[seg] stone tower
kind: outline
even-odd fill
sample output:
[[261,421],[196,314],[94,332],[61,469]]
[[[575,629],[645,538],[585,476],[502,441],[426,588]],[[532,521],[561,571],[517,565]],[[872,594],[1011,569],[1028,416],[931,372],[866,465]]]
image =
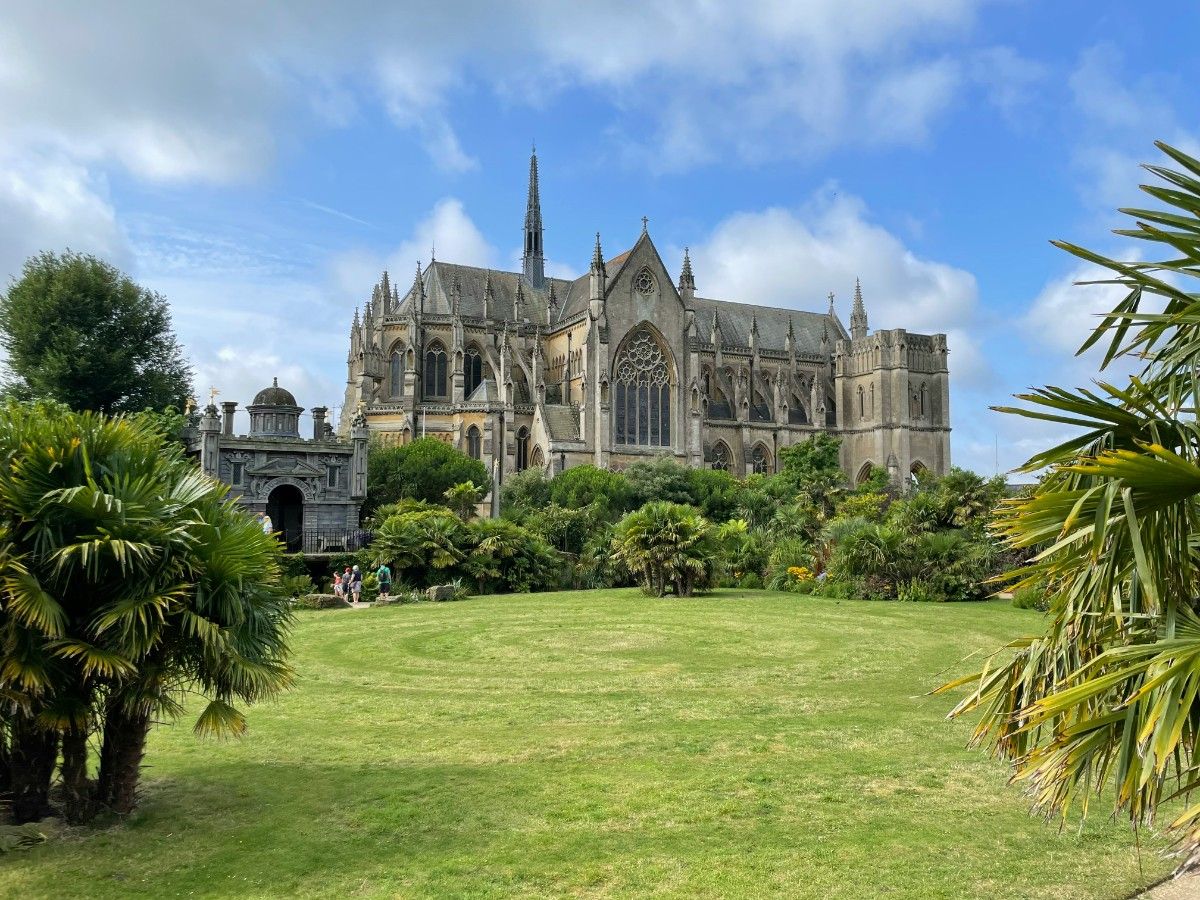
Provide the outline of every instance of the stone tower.
[[872,467],[885,467],[893,484],[901,488],[925,471],[942,475],[950,466],[949,382],[946,338],[945,334],[921,335],[898,328],[867,333],[867,316],[860,286],[857,282],[850,323],[851,339],[837,341],[834,353],[837,426],[842,438],[841,461],[853,484],[866,478]]

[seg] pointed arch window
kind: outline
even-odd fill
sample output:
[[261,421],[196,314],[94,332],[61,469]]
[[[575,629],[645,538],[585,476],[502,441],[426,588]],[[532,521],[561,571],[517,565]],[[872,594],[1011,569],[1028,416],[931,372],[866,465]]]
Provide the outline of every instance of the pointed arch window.
[[927,384],[922,382],[919,393],[919,408],[920,414],[923,418],[927,413]]
[[730,453],[728,448],[723,442],[719,442],[713,447],[712,456],[711,469],[729,472],[730,468]]
[[861,419],[865,417],[865,408],[864,399],[865,393],[863,387],[859,386],[857,389],[858,409],[859,418]]
[[516,449],[516,471],[521,472],[528,468],[529,464],[530,440],[529,431],[527,427],[523,426],[517,430]]
[[390,360],[389,383],[389,393],[392,398],[397,398],[402,396],[403,383],[404,361],[403,353],[398,349],[391,354]]
[[424,387],[424,397],[429,398],[445,398],[447,394],[447,355],[443,344],[439,341],[435,341],[428,345],[425,356]]
[[468,430],[466,435],[467,451],[469,456],[474,459],[481,459],[481,434],[480,429],[476,426],[472,425]]
[[468,348],[464,357],[464,397],[469,399],[482,382],[483,374],[482,356],[478,348],[472,345]]
[[754,447],[751,460],[752,470],[755,474],[768,474],[770,470],[770,454],[763,445],[759,444]]
[[670,370],[665,356],[657,341],[648,329],[642,327],[633,333],[618,355],[614,365],[614,442],[619,445],[658,446],[671,446],[671,397]]

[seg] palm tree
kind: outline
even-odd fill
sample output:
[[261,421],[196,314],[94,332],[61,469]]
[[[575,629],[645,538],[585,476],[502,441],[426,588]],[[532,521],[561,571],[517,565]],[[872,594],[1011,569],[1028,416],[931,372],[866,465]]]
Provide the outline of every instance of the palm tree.
[[617,526],[613,541],[614,559],[627,567],[632,574],[640,580],[646,592],[661,597],[670,589],[678,596],[690,596],[695,590],[710,587],[719,568],[719,560],[722,548],[713,529],[694,508],[665,501],[656,501],[626,515]]
[[[72,412],[61,406],[9,404],[0,413],[0,688],[10,740],[8,768],[17,820],[37,819],[49,810],[49,784],[61,742],[64,816],[79,823],[106,806],[122,814],[133,809],[146,735],[154,718],[178,716],[184,692],[197,689],[210,698],[195,727],[199,733],[238,733],[245,720],[232,704],[237,698],[249,702],[283,689],[290,680],[285,639],[291,614],[279,583],[278,544],[225,497],[227,488],[204,476],[148,422]],[[102,735],[98,780],[88,780],[88,740],[94,732]]]
[[1163,802],[1183,795],[1183,811],[1170,822],[1187,865],[1200,862],[1200,805],[1185,800],[1200,783],[1197,737],[1200,721],[1200,590],[1197,550],[1200,545],[1200,434],[1196,416],[1200,346],[1200,299],[1191,280],[1200,275],[1200,161],[1162,143],[1157,146],[1180,167],[1146,166],[1165,183],[1141,188],[1168,209],[1125,209],[1137,224],[1116,233],[1142,242],[1151,261],[1120,262],[1063,242],[1057,246],[1112,273],[1100,283],[1119,285],[1128,292],[1082,345],[1104,347],[1104,367],[1120,359],[1140,370],[1124,385],[1105,382],[1075,391],[1050,386],[1019,397],[1030,405],[1004,411],[1083,429],[1082,433],[1030,459],[1025,471],[1050,470],[1031,494],[1003,502],[995,528],[1011,548],[1038,551],[1013,577],[1018,586],[1047,583],[1051,603],[1046,633],[1017,641],[983,670],[942,687],[971,686],[951,715],[982,712],[973,740],[1014,762],[1016,778],[1029,784],[1039,808],[1064,817],[1074,807],[1086,813],[1091,793],[1111,787],[1116,808],[1137,824],[1151,823]]

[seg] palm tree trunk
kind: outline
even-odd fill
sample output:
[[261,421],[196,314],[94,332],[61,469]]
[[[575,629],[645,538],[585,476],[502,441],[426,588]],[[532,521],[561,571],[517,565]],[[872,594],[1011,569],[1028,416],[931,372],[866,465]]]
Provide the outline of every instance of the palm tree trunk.
[[61,772],[63,784],[62,810],[65,819],[72,824],[83,824],[90,821],[94,813],[93,786],[87,777],[88,749],[88,732],[86,728],[70,728],[62,735],[62,757]]
[[14,822],[18,824],[41,820],[52,813],[49,801],[50,785],[58,750],[58,736],[56,732],[39,728],[34,718],[19,711],[12,719],[8,760],[11,789],[11,805]]
[[131,712],[117,701],[108,706],[104,727],[96,795],[98,803],[119,814],[129,814],[136,806],[140,769],[150,724],[149,714],[140,710]]
[[0,722],[0,795],[7,795],[11,787],[11,773],[9,723]]

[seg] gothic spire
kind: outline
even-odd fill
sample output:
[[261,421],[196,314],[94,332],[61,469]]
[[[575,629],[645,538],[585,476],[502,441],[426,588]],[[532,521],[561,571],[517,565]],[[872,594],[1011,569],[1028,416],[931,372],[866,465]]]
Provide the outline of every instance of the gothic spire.
[[851,337],[856,340],[866,338],[868,331],[868,321],[862,297],[860,280],[856,278],[855,292],[850,322]]
[[695,290],[695,283],[690,258],[689,249],[685,247],[684,259],[679,281],[679,289],[681,293],[686,290]]
[[532,286],[540,288],[544,285],[543,229],[540,202],[536,148],[531,151],[527,203],[527,209],[525,217],[524,234],[523,274]]
[[597,231],[590,271],[593,273],[606,274],[604,261],[601,247],[600,232]]
[[832,319],[835,315],[835,309],[834,304],[835,296],[834,292],[830,291],[828,295],[829,305],[827,315]]
[[557,310],[558,305],[558,301],[555,286],[552,280],[549,285],[548,302],[548,307],[552,310]]
[[423,302],[424,296],[424,287],[422,277],[421,264],[419,260],[416,265],[412,292],[415,303],[418,298]]
[[514,298],[513,318],[514,322],[519,322],[521,319],[522,308],[524,304],[524,297],[522,281],[518,278],[517,283],[516,292]]

